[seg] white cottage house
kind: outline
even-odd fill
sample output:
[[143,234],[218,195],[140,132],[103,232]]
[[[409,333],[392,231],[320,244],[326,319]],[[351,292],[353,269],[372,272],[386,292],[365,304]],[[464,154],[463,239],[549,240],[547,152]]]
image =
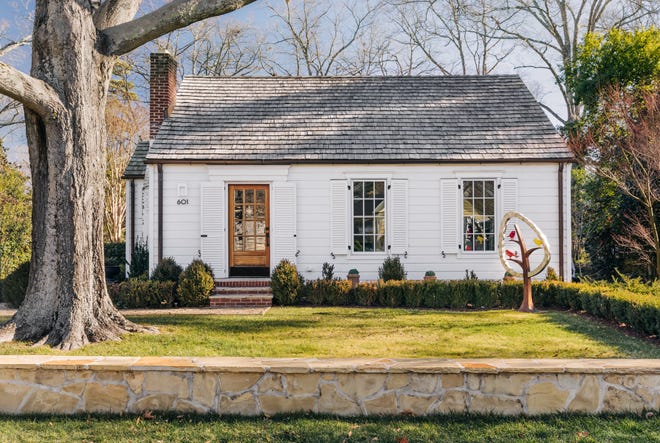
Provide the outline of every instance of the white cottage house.
[[153,54],[151,86],[151,142],[140,144],[127,169],[127,251],[139,237],[147,241],[152,269],[161,257],[173,257],[182,266],[199,256],[213,267],[217,280],[267,275],[282,258],[292,260],[305,278],[319,278],[323,262],[334,263],[336,275],[342,276],[355,267],[364,279],[376,279],[378,269],[387,255],[399,255],[411,279],[419,279],[430,269],[441,279],[462,278],[469,269],[482,279],[501,279],[504,273],[497,254],[498,223],[506,211],[517,210],[534,220],[545,233],[553,253],[551,264],[566,281],[571,275],[570,187],[571,153],[519,76],[367,77],[185,77],[176,92],[174,60],[168,54]]

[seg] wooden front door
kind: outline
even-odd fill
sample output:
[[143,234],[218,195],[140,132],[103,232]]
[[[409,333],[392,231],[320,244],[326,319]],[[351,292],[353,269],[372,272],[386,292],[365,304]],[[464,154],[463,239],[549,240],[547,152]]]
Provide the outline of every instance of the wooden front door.
[[234,184],[229,186],[229,247],[230,276],[268,276],[270,265],[269,186],[265,185]]

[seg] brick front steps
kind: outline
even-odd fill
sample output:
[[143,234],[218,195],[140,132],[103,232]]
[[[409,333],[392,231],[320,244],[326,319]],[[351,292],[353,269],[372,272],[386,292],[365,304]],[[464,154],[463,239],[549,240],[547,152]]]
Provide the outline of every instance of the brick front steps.
[[348,359],[201,357],[118,357],[24,355],[20,356],[0,356],[0,414],[140,413],[146,411],[171,411],[253,416],[304,411],[313,413],[347,415],[414,415],[468,413],[508,415],[534,415],[554,413],[614,413],[660,410],[660,360],[591,359],[587,360],[547,359],[472,359],[468,360],[363,358]]
[[272,291],[270,287],[270,280],[266,279],[229,279],[225,280],[216,281],[216,286],[210,300],[210,306],[218,308],[267,308],[272,306]]

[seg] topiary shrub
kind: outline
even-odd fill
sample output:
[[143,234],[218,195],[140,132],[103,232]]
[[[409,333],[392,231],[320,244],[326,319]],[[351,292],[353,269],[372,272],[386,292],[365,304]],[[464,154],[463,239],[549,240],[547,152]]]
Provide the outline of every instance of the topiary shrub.
[[108,285],[108,292],[115,306],[121,309],[150,308],[168,308],[172,306],[173,302],[173,291],[175,283],[170,281],[150,281],[139,279],[129,279],[128,281]]
[[200,259],[194,259],[180,275],[178,285],[176,291],[178,305],[187,307],[208,306],[210,303],[210,294],[215,285],[213,276],[209,266]]
[[158,263],[151,276],[151,280],[158,281],[167,281],[178,282],[180,275],[183,271],[183,268],[179,265],[176,262],[171,256],[164,258]]
[[2,283],[2,291],[1,298],[13,308],[18,308],[22,303],[25,297],[28,283],[30,266],[30,262],[25,262],[20,265],[12,272],[6,276]]
[[388,256],[383,262],[383,266],[379,268],[378,274],[380,279],[386,282],[390,280],[405,280],[406,274],[404,267],[400,260],[399,256],[393,257]]
[[273,302],[282,305],[294,305],[301,287],[301,280],[296,268],[292,263],[285,259],[283,259],[274,269],[271,276],[271,287],[273,295]]

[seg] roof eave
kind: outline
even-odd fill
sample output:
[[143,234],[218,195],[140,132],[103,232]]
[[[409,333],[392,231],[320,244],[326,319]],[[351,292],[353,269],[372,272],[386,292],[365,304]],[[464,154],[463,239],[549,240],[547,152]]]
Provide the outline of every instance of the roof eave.
[[501,163],[575,163],[578,161],[573,157],[551,157],[545,158],[523,157],[525,158],[506,159],[502,158],[492,159],[446,159],[442,160],[434,159],[394,159],[373,161],[373,160],[340,159],[324,160],[313,159],[307,160],[303,159],[291,160],[269,160],[263,159],[247,160],[225,160],[203,159],[145,159],[144,164],[204,164],[227,165],[267,165],[310,164],[449,164],[470,163],[479,164],[488,163],[492,164]]

